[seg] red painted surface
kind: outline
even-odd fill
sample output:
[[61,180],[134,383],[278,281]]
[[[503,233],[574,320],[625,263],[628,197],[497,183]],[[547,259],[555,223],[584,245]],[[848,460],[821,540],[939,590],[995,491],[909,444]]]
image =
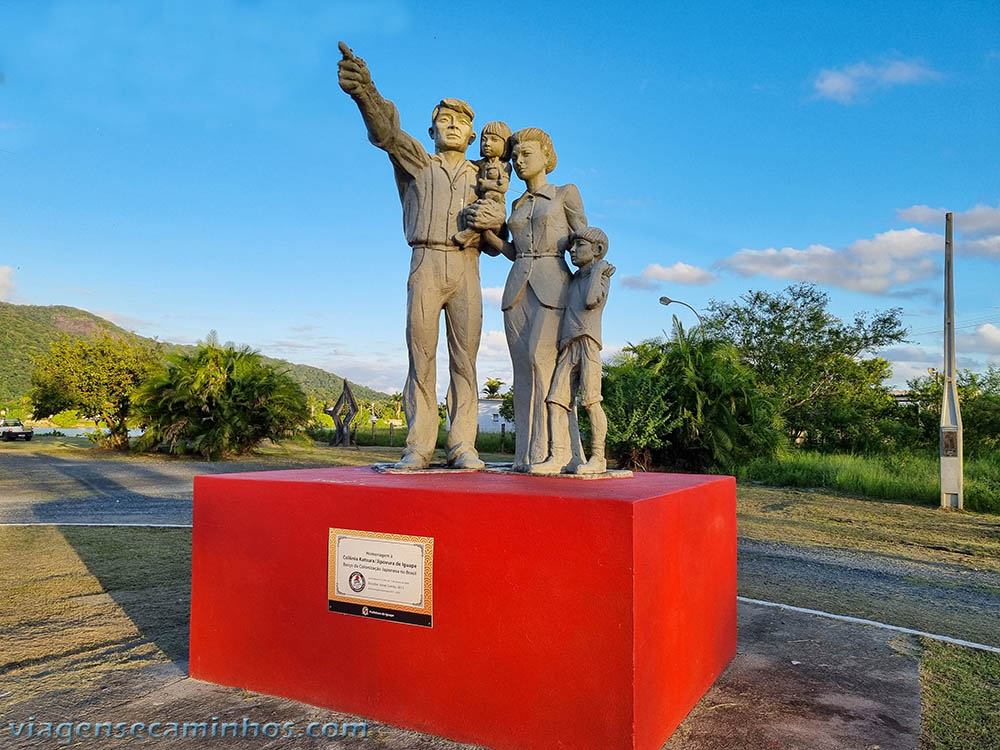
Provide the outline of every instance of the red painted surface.
[[[651,750],[658,749],[736,653],[736,548],[735,485],[732,478],[641,473],[630,480],[579,480],[487,474],[385,475],[354,467],[197,477],[195,481],[190,676],[286,697],[500,750]],[[327,612],[327,541],[331,526],[435,538],[432,629]]]

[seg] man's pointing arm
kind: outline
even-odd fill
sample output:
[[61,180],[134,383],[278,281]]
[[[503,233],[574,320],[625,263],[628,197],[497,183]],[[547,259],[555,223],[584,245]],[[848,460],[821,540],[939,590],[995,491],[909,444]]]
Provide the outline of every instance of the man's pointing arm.
[[412,175],[430,161],[426,150],[413,138],[401,129],[398,112],[395,106],[379,94],[372,80],[371,75],[364,60],[355,56],[352,50],[343,42],[338,42],[342,58],[338,64],[338,77],[340,87],[353,98],[367,127],[369,140],[373,145],[386,151],[396,166]]

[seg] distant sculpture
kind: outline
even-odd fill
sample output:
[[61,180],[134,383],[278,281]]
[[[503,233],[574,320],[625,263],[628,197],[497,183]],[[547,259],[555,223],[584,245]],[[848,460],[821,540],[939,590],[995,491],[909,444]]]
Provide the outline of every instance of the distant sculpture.
[[[478,161],[478,170],[476,192],[480,199],[492,201],[500,206],[505,212],[505,194],[508,190],[511,172],[510,159],[510,141],[511,131],[508,125],[500,120],[485,124],[480,139],[480,151],[482,159]],[[480,249],[481,232],[469,227],[455,235],[455,241],[465,249],[472,247]],[[496,254],[495,250],[489,254]]]
[[[513,239],[509,242],[485,232],[482,239],[513,261],[502,298],[505,330],[512,361],[515,421],[516,426],[513,470],[527,472],[532,464],[544,463],[549,455],[549,435],[546,402],[558,353],[559,332],[571,277],[565,258],[573,231],[584,229],[587,225],[581,198],[575,185],[556,186],[548,183],[547,176],[556,166],[557,159],[550,135],[537,128],[525,128],[511,135],[512,159],[516,175],[526,183],[526,192],[514,202],[507,224]],[[495,204],[479,200],[469,211],[470,223],[479,229],[496,228]],[[572,438],[570,448],[576,462],[583,463],[574,411],[570,419]]]
[[[464,209],[476,201],[480,168],[464,156],[474,139],[473,111],[464,100],[445,98],[434,108],[429,133],[436,147],[432,155],[415,139],[400,128],[397,108],[378,93],[365,62],[340,42],[339,85],[354,99],[366,124],[370,141],[390,156],[402,205],[405,237],[412,250],[408,282],[406,337],[409,367],[402,398],[409,431],[403,456],[396,469],[415,470],[427,468],[437,440],[438,426],[435,363],[441,312],[445,311],[450,375],[447,403],[451,426],[447,443],[447,464],[456,468],[483,468],[475,447],[478,407],[476,360],[483,326],[478,247],[461,245],[455,239],[466,227]],[[499,229],[504,212],[500,207],[501,222],[478,230]]]
[[569,411],[578,391],[580,402],[587,410],[591,428],[592,443],[590,460],[573,468],[576,474],[600,474],[606,472],[605,443],[607,432],[607,421],[602,406],[601,321],[615,267],[605,259],[609,243],[606,234],[598,228],[590,227],[573,232],[570,253],[572,262],[578,269],[570,282],[566,306],[560,328],[558,358],[547,399],[550,433],[549,456],[545,462],[531,465],[530,473],[547,474],[560,473],[568,468],[573,457],[570,448]]
[[334,419],[335,427],[334,432],[328,445],[333,446],[351,447],[350,431],[350,425],[359,411],[359,407],[351,390],[347,379],[345,377],[342,391],[335,405],[323,411]]

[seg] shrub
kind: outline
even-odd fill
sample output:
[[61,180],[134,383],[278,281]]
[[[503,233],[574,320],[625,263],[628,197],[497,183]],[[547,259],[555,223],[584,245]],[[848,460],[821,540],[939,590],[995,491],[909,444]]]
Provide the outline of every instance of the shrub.
[[169,356],[165,368],[147,381],[139,392],[137,404],[144,418],[146,431],[138,443],[140,448],[148,449],[164,445],[172,453],[192,451],[213,460],[227,454],[248,452],[264,439],[279,440],[307,421],[308,413],[305,395],[299,385],[285,372],[264,362],[258,353],[246,347],[219,346],[213,336],[191,353],[180,353]]
[[784,440],[783,426],[775,399],[757,385],[752,371],[740,362],[737,350],[728,343],[703,336],[699,330],[687,335],[675,318],[675,335],[671,341],[652,340],[627,347],[605,370],[604,405],[609,421],[608,445],[612,453],[625,464],[647,469],[655,465],[691,470],[728,470],[757,456],[774,456]]

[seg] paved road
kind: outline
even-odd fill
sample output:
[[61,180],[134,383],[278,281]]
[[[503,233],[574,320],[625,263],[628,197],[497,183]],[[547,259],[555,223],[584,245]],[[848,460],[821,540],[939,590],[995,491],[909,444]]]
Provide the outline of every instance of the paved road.
[[192,498],[193,476],[200,475],[286,468],[270,463],[252,462],[215,462],[184,460],[117,459],[113,458],[90,459],[68,458],[37,453],[7,453],[0,456],[0,523],[157,523],[190,524],[192,517]]
[[[827,548],[803,547],[740,538],[739,547],[739,594],[748,597],[854,616],[1000,647],[1000,574],[956,566],[926,563],[897,557]],[[43,454],[22,453],[0,455],[0,523],[192,523],[192,480],[195,475],[283,468],[272,463],[88,459],[68,459]]]

